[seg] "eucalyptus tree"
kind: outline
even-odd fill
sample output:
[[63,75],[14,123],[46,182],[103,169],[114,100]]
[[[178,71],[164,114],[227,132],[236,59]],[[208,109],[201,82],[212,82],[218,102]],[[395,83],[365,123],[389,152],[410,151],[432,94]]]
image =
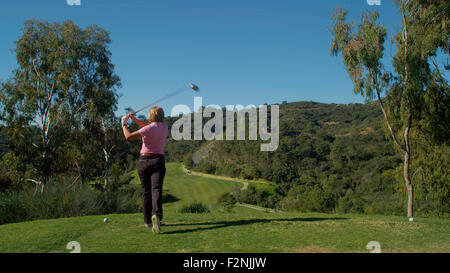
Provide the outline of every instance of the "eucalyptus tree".
[[50,23],[43,21],[29,20],[24,23],[23,33],[15,43],[15,51],[18,67],[13,70],[11,78],[3,84],[0,90],[0,110],[13,150],[17,157],[34,166],[36,177],[26,178],[40,185],[43,189],[48,180],[53,174],[66,171],[67,159],[70,155],[68,147],[74,147],[74,139],[84,130],[89,130],[92,121],[113,113],[116,108],[118,98],[117,89],[120,85],[120,78],[115,74],[108,45],[111,41],[108,32],[97,26],[92,26],[82,29],[69,20],[62,23]]
[[[407,217],[413,217],[413,210],[414,190],[410,172],[412,157],[411,143],[412,139],[411,130],[421,127],[431,129],[428,135],[443,138],[448,135],[448,113],[449,91],[447,82],[442,71],[436,61],[436,56],[439,49],[448,56],[449,52],[448,26],[449,20],[448,12],[449,8],[449,1],[428,1],[396,0],[399,10],[400,31],[394,37],[393,42],[397,51],[392,60],[394,71],[387,71],[383,65],[382,60],[387,33],[386,29],[378,21],[379,15],[377,11],[363,13],[361,22],[354,33],[355,24],[351,22],[346,22],[347,12],[341,8],[337,8],[332,17],[334,23],[332,31],[333,37],[331,48],[331,54],[335,56],[341,53],[346,70],[353,82],[355,94],[360,94],[368,100],[376,99],[382,111],[387,129],[394,144],[403,155],[403,176],[407,193]],[[443,133],[436,130],[439,126],[445,128]]]

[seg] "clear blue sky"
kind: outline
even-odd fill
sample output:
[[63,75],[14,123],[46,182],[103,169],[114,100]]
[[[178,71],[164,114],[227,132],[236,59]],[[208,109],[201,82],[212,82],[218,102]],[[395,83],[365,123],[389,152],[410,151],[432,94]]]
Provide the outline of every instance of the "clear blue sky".
[[[2,1],[0,11],[0,31],[2,38],[0,45],[0,79],[7,79],[16,65],[15,56],[11,51],[14,47],[14,41],[20,36],[24,21],[30,18],[61,22],[69,18],[82,27],[95,24],[109,31],[112,39],[111,50],[117,74],[121,77],[123,86],[119,91],[122,95],[119,101],[118,114],[123,114],[125,107],[130,106],[136,109],[191,81],[200,86],[204,105],[213,104],[224,105],[274,103],[298,101],[313,101],[331,103],[364,102],[360,96],[353,94],[351,81],[343,69],[342,58],[330,57],[331,34],[326,30],[332,26],[330,18],[335,5],[345,6],[349,11],[350,19],[358,21],[361,11],[375,9],[379,10],[383,24],[387,27],[391,35],[399,29],[400,18],[396,8],[390,0],[382,0],[381,6],[369,6],[365,0],[325,0],[311,1],[287,0],[81,0],[81,6],[68,6],[65,0],[16,0]],[[185,104],[193,108],[192,93],[187,92],[162,103],[167,112],[176,104]],[[387,56],[395,53],[388,44]]]

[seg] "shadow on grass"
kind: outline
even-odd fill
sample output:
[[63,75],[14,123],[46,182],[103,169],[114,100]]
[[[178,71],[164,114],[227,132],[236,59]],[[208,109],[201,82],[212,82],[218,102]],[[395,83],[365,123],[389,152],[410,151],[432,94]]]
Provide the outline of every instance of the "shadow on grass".
[[167,192],[163,193],[163,195],[162,202],[165,203],[169,203],[176,202],[180,200],[179,198],[169,193],[165,193]]
[[327,221],[348,220],[349,218],[340,217],[326,218],[315,217],[313,218],[293,218],[271,219],[252,219],[244,220],[228,221],[208,222],[186,223],[163,224],[166,226],[208,226],[206,227],[199,227],[190,229],[178,230],[163,232],[165,234],[180,234],[198,231],[202,231],[215,229],[228,227],[235,226],[249,225],[257,223],[283,222],[308,222],[323,221]]

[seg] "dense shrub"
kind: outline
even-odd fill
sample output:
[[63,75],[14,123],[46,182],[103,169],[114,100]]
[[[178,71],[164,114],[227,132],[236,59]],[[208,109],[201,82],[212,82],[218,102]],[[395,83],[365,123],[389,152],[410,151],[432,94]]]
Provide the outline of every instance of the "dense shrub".
[[42,193],[33,186],[28,186],[19,191],[15,191],[0,193],[0,224],[41,219],[45,219],[113,213],[137,212],[140,210],[138,189],[131,186],[128,191],[120,191],[110,192],[107,199],[104,193],[89,185],[80,183],[72,184],[68,182],[52,180],[48,182],[43,193]]
[[0,172],[0,192],[5,192],[11,188],[13,183],[12,182],[11,178],[7,176]]
[[282,205],[283,208],[289,210],[295,210],[305,212],[330,212],[334,205],[332,196],[324,191],[318,184],[313,186],[303,185],[299,186],[295,186],[289,190],[288,194],[284,201]]
[[265,190],[261,189],[257,189],[253,184],[249,184],[248,188],[245,190],[238,190],[234,195],[236,200],[240,203],[252,204],[263,207],[274,208],[276,207],[276,204],[279,200],[279,196],[275,194],[271,194]]
[[183,205],[179,210],[180,213],[208,213],[210,212],[206,205],[200,202],[194,202],[192,203]]
[[189,169],[193,167],[193,162],[192,158],[193,154],[190,150],[190,152],[188,152],[184,155],[183,159],[183,163],[186,167],[187,168]]
[[223,207],[225,211],[230,212],[231,212],[233,208],[234,208],[237,201],[234,195],[230,193],[225,193],[218,197],[218,203]]

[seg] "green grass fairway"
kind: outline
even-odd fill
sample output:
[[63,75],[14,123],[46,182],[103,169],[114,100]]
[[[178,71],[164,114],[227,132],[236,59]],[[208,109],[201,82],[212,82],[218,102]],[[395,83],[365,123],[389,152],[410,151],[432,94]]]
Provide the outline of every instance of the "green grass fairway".
[[[181,164],[173,163],[168,163],[166,166],[166,175],[163,186],[163,189],[168,191],[173,198],[170,202],[166,203],[164,207],[165,210],[178,210],[183,205],[192,203],[196,201],[204,203],[211,209],[219,208],[216,203],[219,196],[227,192],[231,192],[234,188],[238,188],[242,187],[242,184],[237,182],[222,180],[211,178],[201,177],[185,174],[182,169]],[[140,184],[136,169],[133,173],[135,183]]]
[[[381,252],[450,252],[450,220],[418,217],[412,224],[405,217],[387,216],[376,215],[374,216],[349,214],[342,215],[316,213],[264,212],[242,207],[236,207],[233,213],[224,212],[215,204],[217,196],[242,184],[230,181],[221,181],[216,179],[184,175],[179,164],[167,164],[168,173],[164,188],[180,200],[165,204],[164,224],[161,228],[162,234],[154,235],[149,228],[144,228],[142,214],[103,215],[46,220],[0,225],[0,252],[71,252],[65,248],[70,241],[80,242],[81,252],[242,252],[369,252],[365,246],[371,241],[380,242]],[[196,200],[206,202],[212,212],[203,214],[189,214],[177,213],[177,207]],[[104,217],[110,218],[108,223],[103,222]]]

